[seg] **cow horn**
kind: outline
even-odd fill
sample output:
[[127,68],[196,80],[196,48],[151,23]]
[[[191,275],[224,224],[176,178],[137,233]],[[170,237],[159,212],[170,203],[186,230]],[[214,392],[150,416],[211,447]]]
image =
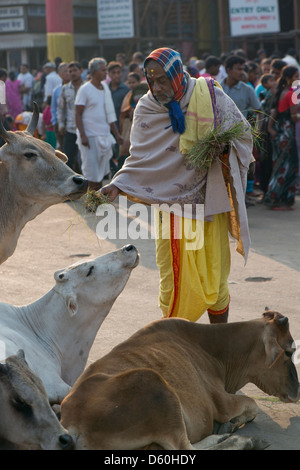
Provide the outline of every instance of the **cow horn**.
[[6,143],[8,141],[10,136],[9,133],[4,127],[2,119],[0,117],[0,137],[2,137]]
[[20,359],[25,360],[25,354],[23,349],[19,349],[17,353],[17,357]]
[[36,102],[33,102],[33,111],[31,119],[26,129],[27,132],[33,135],[37,127],[39,119],[39,110],[38,106]]
[[7,368],[6,364],[2,363],[0,363],[0,376],[2,375],[6,375],[7,373]]

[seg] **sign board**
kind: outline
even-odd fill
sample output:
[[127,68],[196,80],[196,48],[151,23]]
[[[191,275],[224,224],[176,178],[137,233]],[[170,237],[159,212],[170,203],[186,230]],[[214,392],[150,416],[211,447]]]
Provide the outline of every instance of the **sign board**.
[[0,33],[7,33],[20,31],[24,31],[25,29],[24,18],[10,18],[6,19],[0,19]]
[[98,35],[99,39],[107,39],[130,38],[134,37],[134,21],[132,0],[97,0],[98,26]]
[[229,0],[229,11],[231,30],[231,36],[245,36],[253,34],[259,34],[280,32],[280,22],[278,0]]
[[12,7],[1,7],[0,10],[0,18],[16,17],[23,16],[23,7],[21,6],[16,6]]

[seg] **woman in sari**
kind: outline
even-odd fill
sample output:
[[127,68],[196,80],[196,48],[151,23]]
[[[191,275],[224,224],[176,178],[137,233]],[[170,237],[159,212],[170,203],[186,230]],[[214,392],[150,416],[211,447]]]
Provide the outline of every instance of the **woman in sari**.
[[273,147],[273,164],[272,173],[264,200],[265,204],[269,206],[272,210],[291,210],[295,200],[296,187],[298,176],[298,161],[295,131],[295,124],[300,118],[298,111],[297,98],[291,85],[300,78],[298,68],[291,66],[287,66],[282,69],[281,76],[279,80],[269,123],[268,130],[271,136]]
[[21,92],[23,88],[21,81],[16,78],[15,72],[11,71],[9,74],[8,78],[5,83],[6,95],[7,110],[8,114],[12,116],[15,119],[17,115],[19,115],[23,110],[22,105]]

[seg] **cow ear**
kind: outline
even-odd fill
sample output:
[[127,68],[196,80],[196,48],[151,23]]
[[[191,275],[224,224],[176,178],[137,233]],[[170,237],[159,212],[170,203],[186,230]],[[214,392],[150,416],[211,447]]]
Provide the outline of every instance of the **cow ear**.
[[75,296],[73,294],[69,294],[67,298],[67,305],[70,316],[72,317],[77,314],[78,308],[77,300]]
[[274,336],[265,335],[264,339],[264,343],[266,356],[266,362],[265,362],[267,367],[270,368],[275,364],[284,351],[280,346],[276,340]]
[[69,160],[68,159],[67,155],[66,155],[58,150],[55,150],[55,154],[57,158],[58,158],[64,163],[65,163]]
[[23,349],[20,349],[18,350],[16,356],[17,354],[18,359],[20,359],[26,362],[25,359],[25,353]]
[[54,278],[56,282],[61,283],[68,281],[67,271],[64,269],[60,270],[59,270],[54,273]]
[[0,149],[0,161],[5,162],[9,162],[11,159],[9,152],[8,152],[4,150],[8,147],[5,145],[3,145]]

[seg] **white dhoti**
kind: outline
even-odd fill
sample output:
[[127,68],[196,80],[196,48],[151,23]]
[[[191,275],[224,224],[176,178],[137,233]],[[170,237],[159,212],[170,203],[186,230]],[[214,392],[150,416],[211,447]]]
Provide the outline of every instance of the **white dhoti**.
[[79,133],[77,133],[77,141],[81,155],[82,165],[82,174],[88,181],[95,182],[101,182],[106,174],[110,173],[110,160],[113,154],[113,150],[112,145],[116,142],[114,138],[110,133],[108,136],[88,136],[89,146],[90,147],[82,145],[81,139]]

